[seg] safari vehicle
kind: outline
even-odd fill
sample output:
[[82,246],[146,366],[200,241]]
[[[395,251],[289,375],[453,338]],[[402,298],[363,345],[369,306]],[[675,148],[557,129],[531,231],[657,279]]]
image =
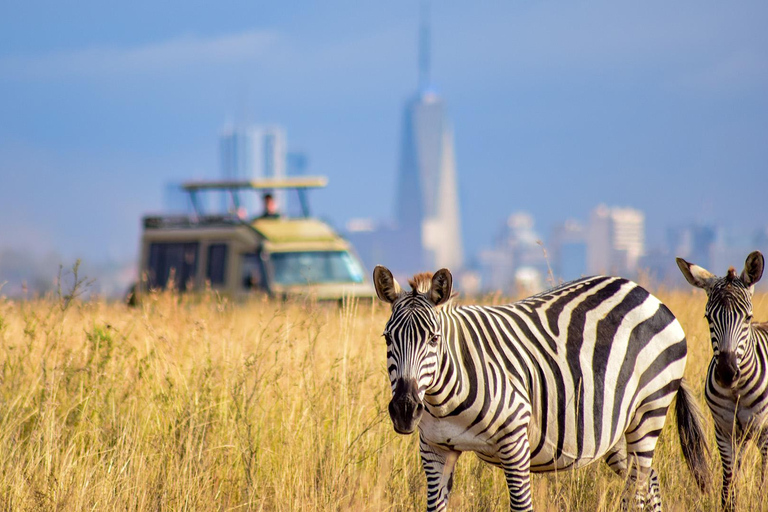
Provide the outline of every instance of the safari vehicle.
[[[345,297],[373,297],[375,293],[352,246],[326,223],[310,216],[306,190],[323,187],[328,183],[325,177],[293,177],[250,181],[212,181],[183,183],[180,187],[188,193],[193,212],[189,215],[144,216],[141,244],[140,267],[141,280],[137,290],[139,296],[149,290],[160,290],[171,286],[181,291],[199,290],[208,286],[234,298],[242,298],[257,291],[276,297],[310,296],[322,300],[341,300]],[[231,213],[240,211],[240,195],[244,193],[271,193],[280,190],[295,190],[298,194],[302,213],[295,217],[257,217],[248,219],[234,213],[220,214],[206,214],[201,206],[200,193],[213,191],[224,192],[231,198]]]

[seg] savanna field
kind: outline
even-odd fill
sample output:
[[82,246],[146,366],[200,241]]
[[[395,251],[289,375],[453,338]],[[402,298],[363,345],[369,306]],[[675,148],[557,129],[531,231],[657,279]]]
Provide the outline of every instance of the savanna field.
[[[21,301],[0,298],[0,503],[1,510],[245,510],[288,511],[315,510],[422,511],[425,507],[425,483],[419,460],[417,437],[395,435],[386,409],[390,396],[382,332],[389,310],[383,304],[351,301],[341,307],[305,302],[276,302],[260,299],[236,305],[212,293],[187,298],[167,293],[148,296],[138,308],[99,300],[69,301],[59,296]],[[713,480],[708,494],[701,496],[683,460],[671,410],[655,458],[667,511],[719,510],[720,468],[710,416],[703,399],[703,381],[712,352],[703,315],[705,294],[697,290],[672,292],[657,288],[656,293],[678,317],[688,335],[689,355],[686,373],[705,412]],[[617,511],[623,482],[601,462],[580,470],[532,477],[535,510]],[[450,506],[455,511],[506,511],[509,503],[502,472],[466,453],[459,459]],[[750,444],[739,484],[740,510],[766,510],[764,495],[759,485],[759,453]],[[754,318],[768,321],[768,294],[758,294],[754,302]]]

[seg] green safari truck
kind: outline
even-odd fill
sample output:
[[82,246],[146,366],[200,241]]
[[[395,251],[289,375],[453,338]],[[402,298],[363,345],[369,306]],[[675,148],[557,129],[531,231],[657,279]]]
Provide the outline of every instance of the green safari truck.
[[[307,296],[323,300],[341,300],[346,297],[374,298],[375,293],[368,276],[350,243],[324,222],[310,215],[306,194],[308,189],[326,187],[327,179],[323,177],[293,177],[289,178],[245,181],[202,181],[185,183],[180,186],[188,193],[193,212],[188,215],[157,215],[144,217],[139,268],[141,279],[136,291],[139,297],[150,290],[161,290],[171,286],[180,291],[193,291],[209,287],[234,298],[243,298],[258,291],[279,298]],[[276,215],[248,218],[238,214],[241,193],[271,193],[279,190],[291,190],[298,193],[301,215],[294,217]],[[225,192],[231,199],[230,214],[206,214],[201,207],[200,194],[211,191]]]

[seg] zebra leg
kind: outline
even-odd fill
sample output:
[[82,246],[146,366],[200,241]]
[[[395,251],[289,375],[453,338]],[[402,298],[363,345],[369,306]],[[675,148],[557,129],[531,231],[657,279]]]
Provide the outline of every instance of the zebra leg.
[[721,460],[723,477],[722,478],[721,504],[725,512],[731,512],[735,510],[736,502],[735,492],[733,492],[732,486],[735,479],[734,469],[734,465],[738,466],[738,454],[734,445],[734,437],[731,432],[726,431],[722,429],[716,424],[715,435],[716,433],[716,440]]
[[[609,466],[616,474],[622,478],[626,478],[628,469],[627,462],[627,454],[625,442],[623,438],[619,443],[608,451],[604,459]],[[641,497],[638,506],[648,510],[657,511],[662,510],[659,480],[657,472],[651,467],[648,480],[647,502],[645,497]],[[626,490],[622,505],[622,510],[627,510],[628,506],[628,499]]]
[[605,461],[608,465],[616,474],[622,478],[625,478],[627,473],[627,453],[625,440],[622,438],[617,444],[608,451],[604,458]]
[[[627,479],[628,469],[628,464],[626,446],[626,442],[623,437],[618,443],[607,452],[604,458],[605,461],[608,465],[617,475],[623,479]],[[626,512],[628,509],[628,496],[631,486],[628,480],[624,491],[621,504],[621,508],[622,512]]]
[[629,461],[627,469],[623,476],[627,477],[625,483],[620,508],[621,512],[636,511],[641,511],[645,510],[649,493],[649,487],[648,482],[650,474],[650,470],[645,470],[641,471],[638,467],[636,457],[632,457]]
[[515,512],[527,512],[533,510],[532,505],[530,478],[530,463],[531,453],[527,433],[523,432],[519,437],[500,450],[500,456],[510,496],[510,511]]
[[662,512],[662,502],[661,498],[659,477],[657,472],[651,467],[648,483],[648,499],[646,503],[646,510],[650,510],[654,512]]
[[657,442],[665,421],[665,414],[652,414],[657,411],[665,413],[669,405],[669,400],[645,403],[638,408],[625,434],[627,455],[629,462],[628,478],[622,508],[626,507],[629,491],[634,490],[634,506],[639,510],[650,510],[656,512],[660,512],[662,508],[658,476],[651,465]]
[[446,510],[449,494],[452,487],[455,464],[461,452],[459,452],[428,444],[420,435],[420,450],[423,468],[426,476],[427,486],[427,512]]
[[639,468],[634,458],[628,473],[629,477],[625,487],[621,503],[621,508],[622,512],[626,512],[630,510],[630,503],[632,503],[632,510],[636,510],[648,512],[660,512],[663,510],[658,473],[652,468]]

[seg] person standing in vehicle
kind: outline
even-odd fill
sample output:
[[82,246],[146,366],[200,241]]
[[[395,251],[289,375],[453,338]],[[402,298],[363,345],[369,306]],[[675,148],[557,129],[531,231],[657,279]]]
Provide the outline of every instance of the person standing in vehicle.
[[274,197],[271,193],[267,193],[263,195],[264,211],[259,218],[262,219],[275,219],[280,218],[280,214],[278,210],[276,201]]

